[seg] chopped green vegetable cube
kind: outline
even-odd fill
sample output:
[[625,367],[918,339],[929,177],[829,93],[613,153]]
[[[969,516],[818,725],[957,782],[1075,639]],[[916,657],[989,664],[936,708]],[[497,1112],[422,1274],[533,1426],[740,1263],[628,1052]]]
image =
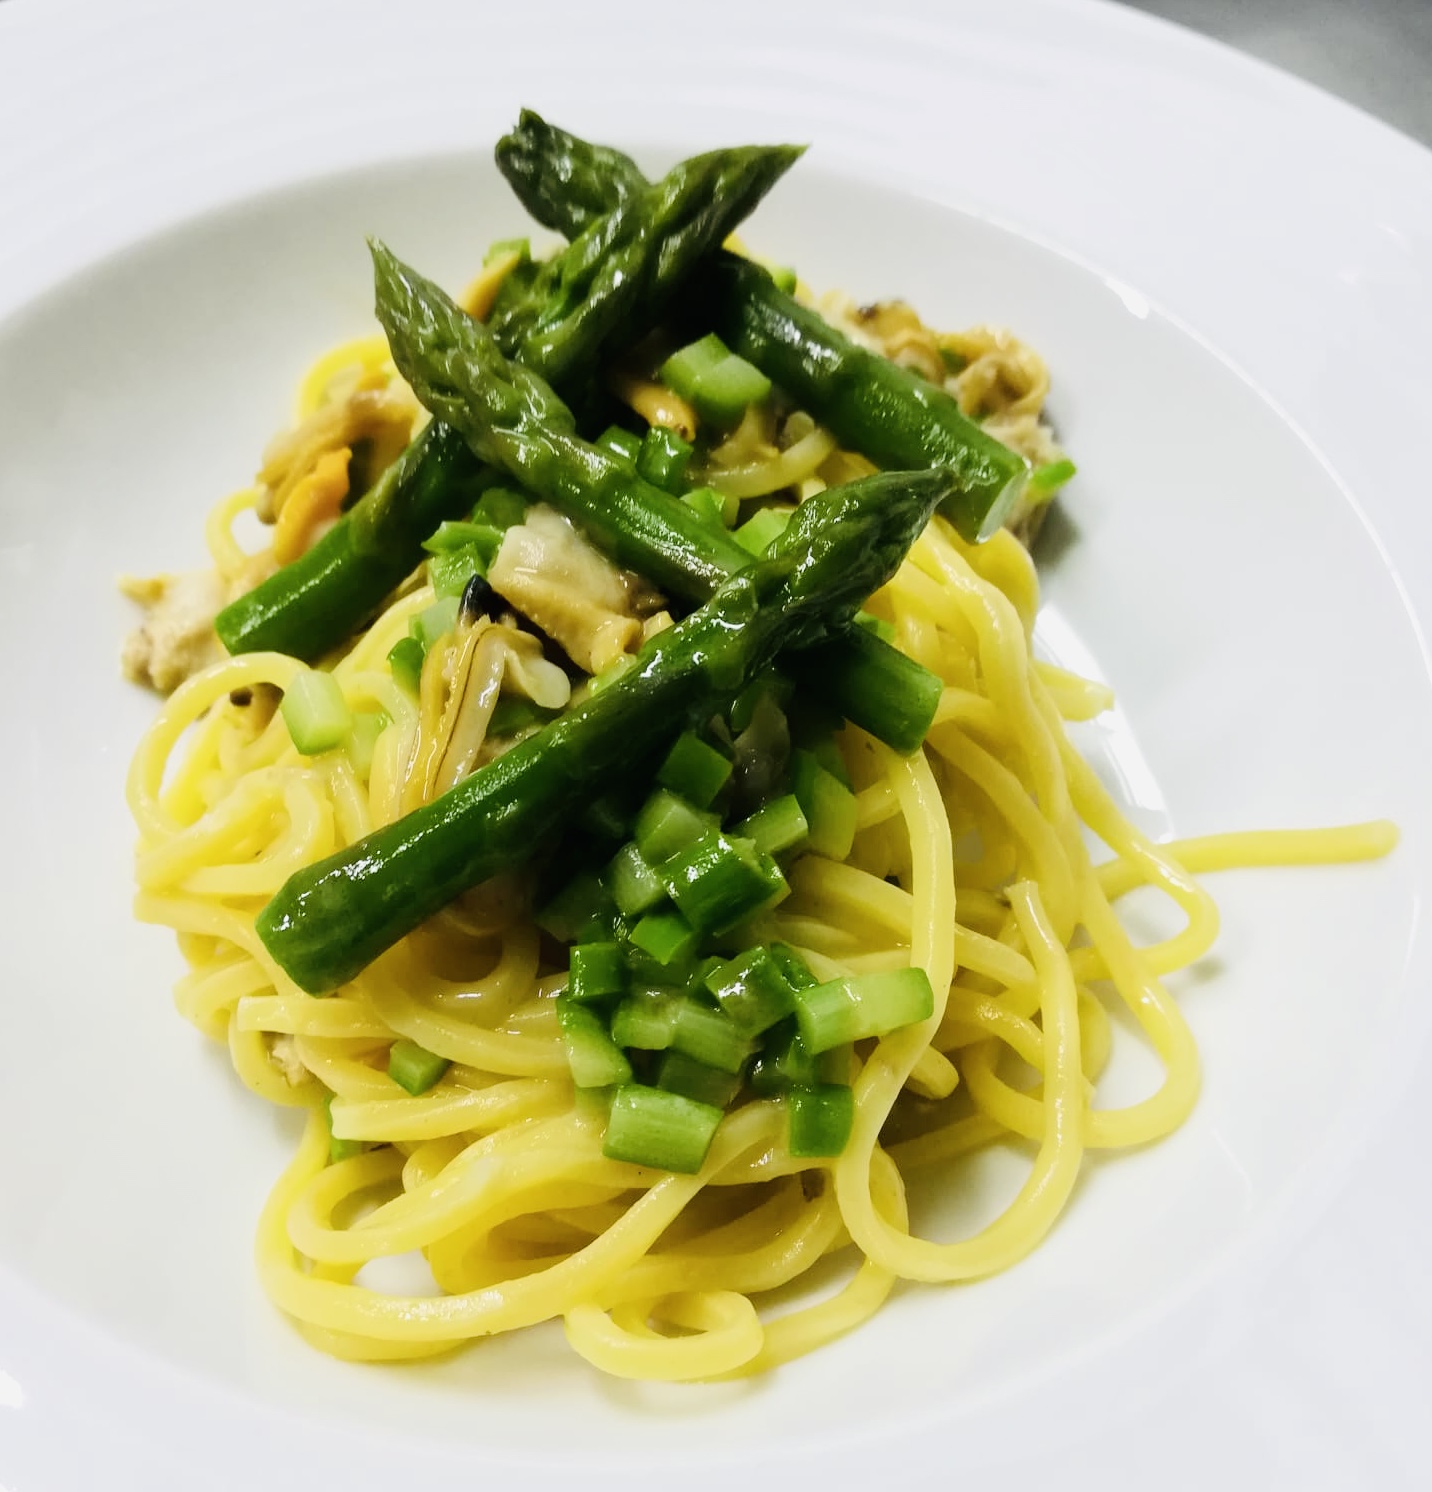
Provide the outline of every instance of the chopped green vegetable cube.
[[820,982],[799,954],[789,944],[782,942],[775,942],[769,945],[769,952],[792,987],[798,989],[813,987]]
[[483,523],[465,520],[446,520],[439,527],[421,546],[431,555],[442,555],[470,546],[475,546],[482,550],[489,563],[501,543],[502,535],[498,529]]
[[476,575],[486,576],[487,565],[478,549],[470,545],[432,556],[427,562],[427,575],[436,595],[441,599],[452,597],[460,599],[469,581]]
[[699,514],[715,527],[725,528],[730,526],[739,510],[739,499],[725,497],[713,487],[703,485],[683,495],[680,500]]
[[635,841],[643,857],[653,866],[658,865],[719,824],[715,815],[693,807],[689,801],[666,788],[659,788],[645,803],[637,816],[634,829]]
[[670,1046],[696,1060],[726,1072],[738,1073],[752,1054],[754,1043],[724,1012],[687,995],[675,999],[673,1029]]
[[699,932],[721,934],[757,910],[778,900],[789,891],[777,864],[768,856],[759,855],[750,841],[731,837],[713,829],[662,865],[659,876],[681,912]]
[[645,859],[635,843],[628,843],[619,850],[608,866],[606,878],[617,907],[626,917],[637,916],[659,905],[667,897],[667,888],[661,876]]
[[854,793],[822,764],[813,752],[798,750],[792,754],[791,769],[793,791],[808,825],[808,846],[812,851],[842,861],[850,854],[857,825],[858,809]]
[[779,854],[803,844],[808,837],[809,827],[798,800],[792,793],[773,800],[738,824],[731,831],[735,836],[750,839],[758,851],[770,855]]
[[767,949],[757,946],[720,965],[705,978],[705,987],[717,1001],[722,1011],[744,1032],[751,1035],[759,1034],[794,1012],[794,990]]
[[718,426],[736,425],[750,406],[769,398],[772,388],[771,381],[755,365],[744,358],[732,353],[703,375],[692,401],[703,418]]
[[484,523],[448,520],[422,545],[431,556],[427,566],[430,581],[438,598],[460,597],[472,575],[485,576],[502,540],[502,530]]
[[610,1033],[620,1047],[644,1050],[663,1050],[671,1046],[675,1028],[677,1008],[675,994],[664,988],[635,988],[620,1001],[613,1014]]
[[733,355],[716,333],[711,333],[679,349],[668,357],[658,372],[661,380],[684,397],[690,398],[698,380]]
[[694,1059],[679,1050],[669,1050],[662,1057],[656,1086],[700,1102],[722,1108],[726,1108],[740,1091],[741,1075],[726,1072]]
[[345,741],[352,726],[352,716],[340,686],[330,673],[304,668],[297,672],[284,692],[280,710],[295,746],[304,755],[315,755],[331,749]]
[[388,1075],[410,1095],[416,1096],[426,1092],[440,1080],[451,1064],[449,1059],[436,1055],[408,1039],[401,1039],[393,1043],[389,1052]]
[[377,741],[391,721],[385,711],[364,710],[355,713],[346,744],[350,761],[357,776],[365,782],[369,778]]
[[614,425],[609,427],[600,435],[595,443],[634,467],[641,450],[641,438],[632,432]]
[[853,790],[853,785],[844,756],[833,734],[826,734],[809,743],[803,743],[823,768],[833,776],[845,787]]
[[453,631],[456,626],[459,612],[459,597],[449,596],[437,600],[430,606],[410,621],[410,636],[417,639],[426,653],[439,638]]
[[361,1153],[369,1148],[366,1141],[336,1137],[333,1133],[332,1106],[335,1094],[329,1093],[324,1101],[324,1112],[329,1134],[329,1163],[336,1163],[350,1158]]
[[[696,965],[693,946],[675,946],[667,962],[662,961],[633,940],[634,929],[647,919],[643,917],[626,930],[623,940],[623,953],[633,985],[648,985],[677,990],[686,988],[693,977]],[[658,938],[662,935],[655,928],[648,928],[644,936]],[[648,916],[661,916],[657,913]]]
[[415,696],[419,693],[421,675],[425,654],[423,644],[411,635],[399,640],[388,653],[388,660],[394,679],[404,688]]
[[563,994],[556,1002],[558,1023],[574,1084],[577,1088],[599,1088],[627,1082],[631,1077],[631,1065],[599,1017],[592,1009]]
[[660,967],[678,966],[690,960],[697,948],[698,934],[677,910],[649,912],[640,918],[630,933],[630,943],[645,953]]
[[896,1029],[928,1018],[933,1010],[933,991],[923,969],[913,967],[839,979],[795,991],[796,1015],[803,1044],[810,1051],[817,1054],[848,1042],[883,1035]]
[[693,732],[687,731],[677,739],[657,772],[657,782],[702,809],[709,808],[731,775],[733,768],[731,761]]
[[613,1098],[602,1152],[610,1159],[686,1174],[699,1171],[723,1116],[722,1109],[674,1093],[629,1082],[618,1089]]
[[734,530],[733,538],[754,556],[760,557],[784,531],[794,514],[795,509],[785,505],[772,505],[758,510],[749,520]]
[[526,518],[528,501],[521,493],[502,486],[493,486],[484,491],[473,509],[472,520],[475,524],[484,525],[500,531],[522,524]]
[[598,1002],[623,993],[627,985],[627,970],[620,945],[611,941],[594,941],[575,945],[571,950],[567,994],[571,999],[580,1003]]
[[813,1086],[821,1080],[818,1057],[810,1052],[801,1040],[796,1022],[792,1019],[770,1030],[748,1076],[751,1089],[763,1097],[777,1096],[798,1085]]
[[749,362],[729,351],[719,337],[710,334],[672,354],[661,367],[658,375],[665,384],[693,404],[702,419],[721,427],[736,423],[750,404],[766,398],[771,390],[770,380]]
[[786,1097],[789,1117],[789,1146],[791,1154],[798,1157],[832,1157],[840,1155],[848,1142],[853,1128],[854,1110],[854,1091],[848,1086],[827,1083],[812,1087],[793,1086]]

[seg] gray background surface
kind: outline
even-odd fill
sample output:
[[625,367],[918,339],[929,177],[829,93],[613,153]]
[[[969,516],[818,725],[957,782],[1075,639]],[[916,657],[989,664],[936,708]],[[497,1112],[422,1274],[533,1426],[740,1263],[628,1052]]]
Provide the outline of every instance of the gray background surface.
[[1204,33],[1321,86],[1432,147],[1432,0],[1123,0],[1126,4]]
[[1432,147],[1432,0],[1121,0],[1126,5],[1195,29],[1323,87]]

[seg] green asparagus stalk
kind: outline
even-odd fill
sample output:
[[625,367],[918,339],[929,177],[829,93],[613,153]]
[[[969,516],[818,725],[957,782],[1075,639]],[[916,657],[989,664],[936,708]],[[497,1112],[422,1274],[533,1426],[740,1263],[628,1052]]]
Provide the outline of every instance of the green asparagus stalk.
[[[726,577],[750,563],[751,556],[727,533],[708,524],[683,503],[643,480],[615,455],[576,437],[570,412],[533,371],[504,357],[487,329],[464,315],[438,287],[400,262],[385,247],[374,244],[378,313],[400,370],[435,417],[461,431],[481,459],[503,466],[530,491],[574,519],[621,563],[651,578],[670,593],[695,601],[705,600]],[[942,690],[938,677],[869,634],[834,639],[822,647],[820,666],[805,670],[848,718],[902,752],[912,752],[924,737]]]
[[646,177],[630,157],[612,148],[589,143],[551,126],[533,111],[522,109],[517,127],[498,142],[495,159],[537,222],[574,240],[598,218],[641,193],[647,185]]
[[[715,256],[687,297],[709,329],[759,369],[846,445],[886,468],[903,469],[943,463],[957,472],[959,487],[941,510],[968,541],[991,536],[1014,510],[1028,475],[1028,464],[962,413],[956,401],[935,385],[852,342],[812,310],[778,289],[763,267],[725,251]],[[525,110],[515,131],[498,145],[497,164],[536,220],[569,236],[585,234],[596,209],[632,196],[642,178],[628,157],[586,143]]]
[[956,472],[958,490],[940,511],[968,541],[979,541],[995,533],[1014,509],[1028,477],[1028,463],[963,414],[954,398],[920,375],[852,342],[814,311],[780,290],[764,267],[725,252],[715,256],[691,291],[692,299],[731,350],[754,364],[842,442],[883,468],[900,469],[941,464]]
[[214,627],[230,654],[272,649],[314,661],[342,643],[377,611],[382,601],[413,570],[422,543],[446,520],[466,516],[490,478],[457,432],[430,424],[355,507],[307,552],[219,613]]
[[724,532],[718,533],[691,509],[640,478],[614,452],[579,439],[570,410],[536,371],[505,356],[489,329],[465,314],[440,288],[398,260],[384,245],[373,243],[378,318],[388,336],[395,363],[436,420],[460,432],[480,461],[503,467],[529,491],[578,521],[617,562],[639,572],[670,593],[704,599],[731,573],[749,562],[751,556]]
[[[593,372],[599,356],[616,353],[656,323],[677,287],[751,210],[801,153],[800,147],[774,146],[717,151],[683,162],[657,184],[610,194],[609,206],[502,311],[493,326],[498,345],[560,386]],[[345,516],[313,550],[222,610],[215,628],[230,653],[272,648],[312,662],[361,627],[421,558],[420,545],[445,518],[456,518],[472,506],[466,493],[479,474],[451,436],[433,430],[416,441],[397,468]],[[598,152],[600,158],[614,165],[615,152]]]
[[913,474],[886,473],[830,490],[805,503],[767,555],[724,581],[702,608],[649,642],[626,673],[426,806],[290,878],[257,918],[257,929],[270,954],[301,988],[316,994],[335,989],[466,888],[527,859],[558,832],[595,793],[649,772],[650,762],[682,731],[721,708],[784,647],[813,646],[842,631],[867,595],[891,577],[934,510],[953,488],[951,473],[937,469]]
[[630,157],[612,148],[591,143],[552,125],[533,110],[522,109],[516,127],[499,141],[494,154],[498,167],[530,214],[542,225],[573,240],[617,204],[641,192],[648,180]]
[[796,146],[728,148],[679,163],[662,181],[620,200],[542,267],[525,294],[494,316],[491,329],[499,347],[560,388],[593,369],[598,353],[621,352],[660,319],[678,287],[752,209],[803,151]]

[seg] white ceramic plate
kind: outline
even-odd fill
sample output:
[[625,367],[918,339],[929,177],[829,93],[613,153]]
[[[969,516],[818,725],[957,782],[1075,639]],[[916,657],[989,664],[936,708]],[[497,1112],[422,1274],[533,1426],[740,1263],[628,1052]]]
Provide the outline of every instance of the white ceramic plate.
[[[659,6],[530,4],[496,16],[454,3],[83,6],[22,0],[0,9],[0,633],[10,705],[0,758],[9,798],[0,858],[5,984],[0,1019],[0,1490],[377,1487],[498,1474],[532,1488],[671,1476],[690,1487],[981,1476],[1021,1489],[1063,1474],[1075,1486],[1413,1486],[1427,1469],[1429,1180],[1415,1080],[1428,1060],[1432,694],[1418,623],[1432,616],[1432,541],[1423,432],[1432,402],[1432,155],[1326,96],[1181,32],[1100,4],[727,4],[707,17]],[[247,1259],[253,1221],[292,1136],[169,1009],[177,958],[165,934],[131,925],[122,772],[151,704],[118,682],[114,653],[127,619],[113,574],[195,562],[209,502],[246,479],[309,357],[369,324],[365,231],[453,283],[519,218],[490,165],[490,145],[524,102],[660,164],[687,148],[755,138],[809,138],[814,150],[759,214],[750,236],[817,282],[912,298],[934,322],[1006,321],[1035,343],[1055,370],[1054,413],[1082,471],[1046,572],[1045,647],[1114,681],[1122,711],[1087,744],[1145,822],[1160,832],[1395,816],[1406,832],[1395,858],[1375,867],[1224,878],[1225,933],[1214,958],[1176,985],[1205,1055],[1206,1092],[1185,1130],[1155,1150],[1091,1167],[1067,1216],[1037,1255],[1001,1278],[957,1290],[908,1289],[857,1335],[754,1386],[649,1390],[598,1381],[548,1329],[419,1369],[355,1368],[313,1354],[262,1300]],[[927,1208],[930,1228],[951,1230],[976,1209],[964,1199]],[[980,1185],[1009,1184],[996,1160]]]

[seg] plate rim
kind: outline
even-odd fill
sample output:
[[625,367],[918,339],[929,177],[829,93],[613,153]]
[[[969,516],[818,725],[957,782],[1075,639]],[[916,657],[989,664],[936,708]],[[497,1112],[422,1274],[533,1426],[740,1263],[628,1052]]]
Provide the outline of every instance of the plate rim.
[[[979,41],[996,49],[1019,38],[1021,25],[1067,27],[1078,45],[1149,56],[1177,74],[1183,61],[1191,62],[1194,95],[1213,78],[1231,89],[1246,89],[1257,118],[1259,104],[1290,108],[1307,126],[1310,146],[1332,135],[1389,182],[1424,181],[1432,204],[1432,151],[1350,104],[1238,52],[1165,21],[1098,0],[1059,4],[1051,0],[1012,0],[997,19],[976,14],[980,8],[963,0],[958,6],[938,8],[966,20]],[[159,183],[139,214],[104,209],[79,227],[60,200],[63,186],[50,185],[54,196],[47,211],[34,174],[45,168],[43,154],[0,156],[0,203],[16,188],[38,218],[28,237],[0,239],[0,321],[6,321],[92,264],[223,203],[190,197],[183,208],[162,162],[156,167]],[[1251,356],[1228,351],[1197,300],[1176,289],[1150,298],[1179,326],[1200,341],[1277,408],[1334,475],[1386,555],[1420,552],[1411,545],[1419,538],[1432,540],[1432,521],[1408,512],[1376,472],[1352,483],[1343,476],[1347,462],[1320,442],[1318,406],[1301,397],[1284,403],[1263,370],[1267,350],[1254,340]],[[44,59],[74,45],[70,29],[79,18],[95,22],[102,34],[106,9],[90,0],[70,0],[44,9],[21,2],[0,12],[0,139],[6,139],[25,108],[33,106],[46,73],[37,65],[29,77],[22,76],[25,57]],[[74,1418],[62,1392],[66,1363],[57,1358],[39,1363],[33,1385],[0,1372],[0,1427],[14,1411],[35,1458],[28,1476],[40,1482],[44,1438],[71,1435],[86,1421]],[[1048,238],[1021,208],[1008,215],[992,210],[999,204],[951,200],[948,175],[943,184],[909,181],[914,190],[940,192],[940,199],[1020,234],[1111,279],[1119,278],[1117,263],[1070,248],[1057,234]],[[256,1419],[240,1396],[213,1385],[195,1385],[156,1359],[150,1365],[159,1377],[175,1378],[175,1391],[190,1395],[199,1422],[211,1413],[240,1422]],[[1304,1219],[1313,1256],[1339,1258],[1351,1245],[1332,1210],[1330,1196],[1303,1206],[1317,1215]],[[40,1304],[36,1292],[0,1268],[0,1313],[12,1322],[30,1319],[42,1330],[54,1306]],[[335,141],[325,135],[287,163],[296,173],[251,186],[248,192],[298,184],[305,177],[333,175]],[[1432,613],[1432,572],[1388,564],[1412,615],[1425,640]],[[120,159],[132,147],[140,164],[145,143],[141,117],[118,118],[106,150]],[[1407,1198],[1397,1225],[1425,1242],[1432,1238],[1432,1204]],[[182,32],[180,0],[147,0],[137,8],[143,27],[172,25]],[[917,0],[898,0],[888,8],[914,32],[934,24],[937,7]],[[134,1445],[117,1419],[104,1412],[86,1424],[94,1436],[107,1435],[118,1453]],[[1385,1134],[1399,1127],[1398,1107],[1404,1096],[1390,1083],[1383,1114],[1366,1120]],[[1159,1405],[1169,1424],[1186,1429],[1188,1412],[1208,1413],[1207,1400],[1182,1405]],[[120,1372],[127,1357],[144,1350],[97,1341],[94,1352]],[[412,138],[421,154],[430,129],[438,135],[452,128],[450,115],[420,120]],[[46,260],[46,248],[64,231],[78,232],[69,260]],[[283,9],[278,0],[255,0],[246,8],[254,19],[271,19]],[[853,1479],[867,1452],[852,1446],[844,1449],[842,1476]],[[1415,249],[1424,225],[1410,209],[1402,222]],[[1427,270],[1426,304],[1432,312],[1432,250],[1413,261]],[[415,8],[436,17],[453,10],[439,0],[424,0]],[[1349,1137],[1338,1169],[1350,1168],[1362,1141]],[[5,1464],[7,1453],[0,1453],[0,1471],[28,1487],[27,1472]],[[1019,1469],[1017,1486],[1036,1480],[1040,1469],[1032,1461]],[[1118,1451],[1119,1459],[1100,1468],[1119,1475],[1135,1465]],[[647,7],[624,0],[611,9],[635,16]],[[368,0],[357,8],[366,17],[379,17],[383,7]],[[264,155],[253,170],[273,172],[277,155]],[[1426,378],[1408,385],[1407,398],[1432,388]],[[1432,1020],[1426,1020],[1411,1047],[1425,1046]],[[325,7],[308,4],[300,13],[309,20],[320,18]],[[846,24],[858,7],[850,2],[839,7],[839,19]],[[803,0],[790,13],[812,15],[818,7]],[[1275,1341],[1281,1324],[1264,1322],[1268,1341]],[[72,1321],[80,1338],[93,1333],[92,1326]],[[1405,1267],[1408,1256],[1388,1260],[1388,1268]],[[738,0],[738,8],[755,14],[760,7]],[[136,6],[125,13],[133,24]],[[1403,232],[1396,218],[1388,227]],[[354,159],[354,167],[374,162]],[[234,203],[231,191],[221,201]]]

